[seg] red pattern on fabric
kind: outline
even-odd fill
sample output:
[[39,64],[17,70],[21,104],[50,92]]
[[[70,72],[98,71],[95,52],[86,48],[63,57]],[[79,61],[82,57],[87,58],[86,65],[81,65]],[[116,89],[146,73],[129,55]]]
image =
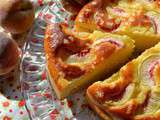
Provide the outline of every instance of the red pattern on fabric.
[[7,101],[2,103],[3,107],[7,107],[11,104]]
[[12,120],[10,117],[6,116],[5,117],[4,115],[3,120]]
[[69,100],[68,101],[68,106],[71,108],[73,105],[73,101]]
[[22,101],[19,101],[18,105],[19,107],[23,107],[25,105],[26,101],[24,100],[20,100]]

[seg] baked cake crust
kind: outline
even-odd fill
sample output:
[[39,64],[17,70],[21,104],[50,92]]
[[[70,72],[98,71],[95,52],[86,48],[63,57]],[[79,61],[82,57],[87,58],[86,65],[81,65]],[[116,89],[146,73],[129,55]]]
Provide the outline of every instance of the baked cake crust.
[[159,83],[160,78],[159,77],[160,69],[159,62],[160,58],[159,54],[160,50],[160,43],[154,47],[145,51],[145,52],[136,59],[135,59],[128,63],[120,69],[120,71],[114,74],[114,75],[107,79],[102,82],[102,81],[97,82],[93,84],[87,89],[87,93],[88,101],[95,111],[101,111],[101,112],[97,114],[104,114],[102,117],[106,115],[112,119],[113,119],[114,116],[127,120],[159,120],[160,118],[160,107],[159,103],[160,93]]
[[[134,49],[134,45],[133,40],[126,36],[115,35],[98,31],[96,31],[92,34],[88,33],[82,33],[84,32],[78,33],[70,32],[63,27],[65,26],[60,27],[53,25],[48,25],[47,27],[44,45],[47,61],[47,65],[50,76],[54,85],[53,85],[57,92],[58,98],[63,98],[67,96],[78,89],[94,81],[102,78],[102,76],[109,74],[115,69],[126,61],[129,57]],[[119,54],[120,58],[116,55]]]

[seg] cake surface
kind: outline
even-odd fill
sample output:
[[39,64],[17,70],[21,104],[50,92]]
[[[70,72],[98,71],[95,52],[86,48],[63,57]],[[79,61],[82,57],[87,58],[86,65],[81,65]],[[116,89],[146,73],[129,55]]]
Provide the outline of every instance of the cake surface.
[[118,72],[114,74],[109,78],[103,81],[96,82],[90,86],[87,90],[87,98],[91,106],[103,119],[108,120],[108,118],[112,120],[122,119],[125,120],[159,120],[160,118],[160,87],[159,89],[160,79],[160,43],[154,47],[147,50],[141,55],[136,59],[135,59],[128,63],[124,66]]
[[97,30],[114,33],[118,34],[127,35],[133,39],[135,40],[135,44],[136,52],[141,52],[148,48],[152,47],[160,41],[160,10],[156,0],[156,2],[147,2],[144,0],[139,0],[141,1],[135,0],[120,0],[112,2],[111,1],[101,0],[93,0],[82,8],[77,17],[75,21],[75,29],[78,31],[84,31],[91,32],[91,33],[95,30]]
[[47,27],[44,45],[47,60],[47,64],[48,70],[51,80],[52,85],[56,92],[58,97],[62,99],[67,96],[81,88],[82,88],[94,81],[101,80],[103,76],[111,74],[116,68],[120,67],[120,65],[125,63],[132,54],[134,48],[134,44],[133,40],[126,36],[115,35],[113,34],[96,31],[91,34],[90,33],[80,32],[77,33],[65,31],[61,28],[52,24]]

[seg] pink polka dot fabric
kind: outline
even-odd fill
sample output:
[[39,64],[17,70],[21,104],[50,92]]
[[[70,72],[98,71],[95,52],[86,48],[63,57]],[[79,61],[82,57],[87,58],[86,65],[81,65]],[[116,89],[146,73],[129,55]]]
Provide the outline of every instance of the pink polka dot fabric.
[[28,114],[25,107],[25,101],[21,95],[20,89],[20,85],[18,80],[17,82],[12,76],[7,79],[0,80],[0,86],[1,90],[0,99],[0,120],[20,120],[18,119],[24,120],[28,120],[29,118]]

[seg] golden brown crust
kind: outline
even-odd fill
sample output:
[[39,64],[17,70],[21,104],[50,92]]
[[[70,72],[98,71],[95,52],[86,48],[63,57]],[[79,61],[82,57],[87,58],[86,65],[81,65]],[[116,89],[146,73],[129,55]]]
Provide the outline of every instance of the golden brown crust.
[[[133,73],[134,73],[133,69],[133,65],[132,63],[128,63],[121,71],[121,78],[118,78],[120,79],[116,81],[111,83],[100,83],[98,82],[91,86],[87,89],[87,93],[91,95],[93,97],[90,99],[95,99],[93,100],[99,103],[97,104],[105,104],[106,101],[113,100],[118,100],[122,97],[123,93],[128,85],[132,83],[134,79],[133,78]],[[132,99],[124,104],[120,106],[114,106],[102,107],[101,105],[101,109],[106,112],[112,113],[125,119],[126,120],[132,120],[138,107],[139,107],[144,104],[144,103],[147,98],[147,94],[146,93],[146,97],[143,102],[138,102],[137,99]]]
[[[126,87],[127,86],[131,83],[133,79],[133,75],[132,64],[128,64],[128,66],[122,71],[122,75],[123,77],[119,79],[120,80],[114,82],[110,84],[111,83],[102,84],[98,82],[88,88],[87,91],[93,96],[95,100],[101,103],[105,102],[107,98],[108,100],[111,99],[112,99],[118,95],[118,97],[123,90],[124,92],[124,90]],[[98,92],[98,94],[94,94],[96,93]],[[99,94],[101,95],[98,95]]]
[[[95,46],[95,47],[91,49],[87,46],[91,44],[93,44],[88,40],[81,40],[70,33],[69,32],[69,36],[65,35],[64,34],[60,28],[54,29],[56,26],[52,25],[48,25],[47,27],[44,45],[46,56],[47,58],[48,68],[50,72],[51,76],[54,80],[56,85],[57,85],[59,90],[61,90],[63,89],[63,85],[59,85],[59,84],[58,80],[60,76],[64,76],[62,77],[69,81],[68,82],[75,79],[87,74],[92,71],[93,68],[94,70],[94,66],[96,66],[102,62],[103,62],[103,60],[107,58],[114,53],[116,49],[116,45],[108,42],[102,42]],[[83,67],[83,69],[78,66],[65,63],[65,59],[74,54],[77,57],[82,57],[88,54],[92,54],[94,53],[96,57],[95,60],[92,61]],[[64,40],[68,40],[66,41],[70,43],[64,43]],[[58,35],[54,36],[56,32],[56,34]]]
[[[110,78],[102,82],[101,81],[97,82],[90,86],[87,90],[87,96],[89,96],[89,101],[92,102],[92,107],[94,104],[94,111],[96,106],[97,107],[104,113],[109,114],[108,113],[112,114],[111,117],[114,117],[115,115],[119,118],[121,118],[125,120],[159,120],[160,118],[160,114],[159,99],[160,95],[159,80],[160,64],[159,59],[160,61],[159,52],[160,44],[155,45],[157,46],[145,51],[142,55],[130,62],[120,69],[121,70]],[[122,82],[119,81],[124,81]]]
[[86,98],[88,103],[93,110],[104,120],[113,120],[109,117],[110,116],[106,114],[106,112],[101,109],[93,103],[92,104],[91,97],[90,99],[88,94],[87,93]]
[[133,99],[129,101],[122,106],[120,107],[116,106],[118,107],[110,107],[108,111],[117,115],[127,120],[131,120],[133,117],[135,113],[138,106],[138,102],[134,99]]
[[[155,28],[156,30],[156,25],[153,25],[155,21],[156,20],[152,20],[152,17],[147,15],[150,10],[144,6],[142,5],[145,4],[141,0],[142,4],[140,2],[139,6],[141,5],[141,7],[140,7],[135,8],[135,7],[137,3],[133,0],[130,0],[124,1],[129,3],[132,2],[131,7],[128,4],[128,9],[126,5],[123,5],[125,6],[115,2],[119,2],[120,1],[112,0],[93,0],[91,1],[83,7],[77,16],[75,22],[75,27],[77,31],[85,31],[92,32],[95,30],[101,30],[107,32],[117,32],[121,34],[121,26],[131,27],[131,26],[135,27],[136,26],[140,27],[145,27],[149,29],[155,26],[154,30]],[[156,8],[158,8],[154,6],[157,5],[159,0],[155,1],[157,2],[153,2],[153,1],[148,4],[150,4]],[[131,10],[129,9],[138,9],[137,11]],[[113,5],[110,3],[114,2],[115,4]],[[131,24],[132,25],[127,25],[127,24]],[[140,13],[140,14],[138,13],[139,11]],[[134,18],[134,22],[133,20]]]
[[[75,24],[76,22],[75,27],[78,32],[81,28],[79,28],[86,25],[92,25],[88,28],[83,29],[85,30],[85,29],[87,30],[88,29],[91,33],[94,29],[103,30],[107,32],[111,32],[117,29],[121,23],[122,22],[117,22],[116,19],[112,18],[110,18],[108,17],[108,13],[106,11],[106,5],[114,1],[106,0],[92,0],[92,1],[88,3],[88,4],[83,7],[77,16],[75,22]],[[82,26],[81,25],[82,23]]]
[[160,0],[155,0],[157,5],[158,5],[159,8],[160,6]]
[[143,116],[138,116],[133,119],[136,120],[160,120],[155,117],[151,115],[141,115]]
[[[51,39],[52,32],[52,30],[51,32],[53,26],[49,25],[51,26],[47,26],[46,30],[46,34],[44,43],[44,47],[46,55],[47,60],[48,68],[50,72],[51,77],[56,81],[59,77],[58,69],[57,69],[55,65],[56,65],[56,62],[54,58],[55,58],[55,55],[53,54],[55,49],[56,49],[56,48],[60,43],[59,44],[60,38],[56,44],[55,42],[55,46],[51,46],[51,44],[50,44],[52,37]],[[58,89],[60,89],[61,91],[62,87],[63,86],[58,85],[57,84]]]

